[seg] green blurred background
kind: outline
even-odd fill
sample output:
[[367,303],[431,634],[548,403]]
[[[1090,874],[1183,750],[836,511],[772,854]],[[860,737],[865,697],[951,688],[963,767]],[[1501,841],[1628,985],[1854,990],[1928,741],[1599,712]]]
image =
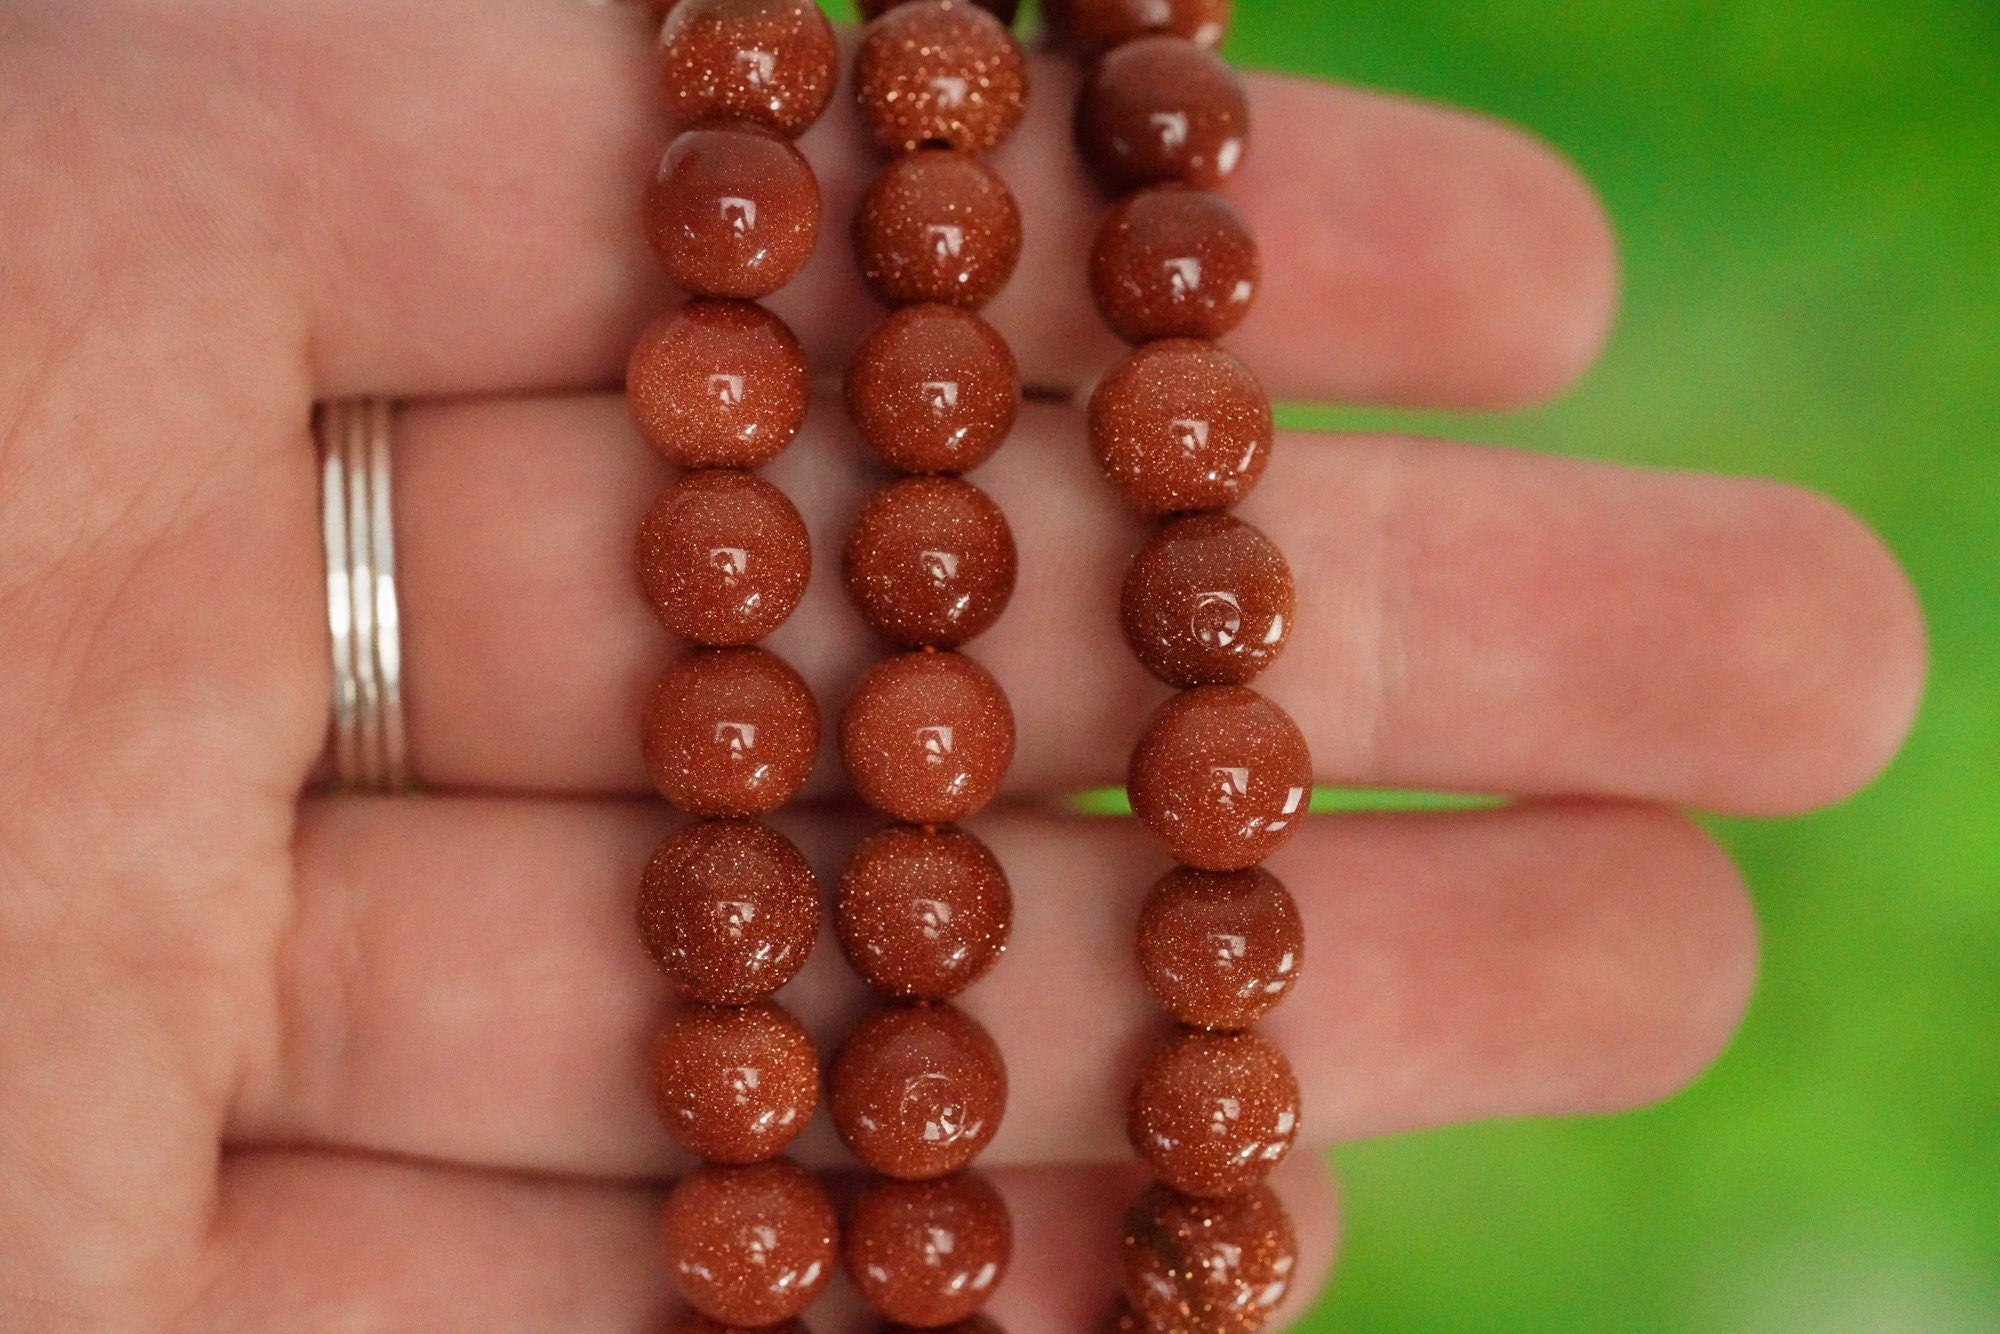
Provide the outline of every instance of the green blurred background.
[[1934,673],[1915,737],[1884,780],[1842,808],[1797,821],[1717,823],[1754,885],[1767,937],[1764,976],[1742,1037],[1691,1091],[1647,1112],[1590,1122],[1489,1125],[1350,1146],[1338,1152],[1350,1209],[1344,1267],[1310,1331],[1703,1331],[1929,1334],[2000,1330],[2000,665],[2000,6],[1989,0],[1714,0],[1240,0],[1233,58],[1451,101],[1529,126],[1575,160],[1609,200],[1628,263],[1624,315],[1603,365],[1562,404],[1524,414],[1475,418],[1317,410],[1291,414],[1312,424],[1386,426],[1650,464],[1784,477],[1829,493],[1871,521],[1914,573],[1931,623]]

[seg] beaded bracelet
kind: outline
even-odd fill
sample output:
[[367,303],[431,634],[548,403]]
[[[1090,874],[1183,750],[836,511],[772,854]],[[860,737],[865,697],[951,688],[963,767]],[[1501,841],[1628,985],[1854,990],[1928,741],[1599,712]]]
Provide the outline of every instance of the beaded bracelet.
[[1089,406],[1089,444],[1109,482],[1158,525],[1129,565],[1120,600],[1123,635],[1148,671],[1180,692],[1152,714],[1131,757],[1128,784],[1134,811],[1182,864],[1154,885],[1137,924],[1141,968],[1152,992],[1180,1026],[1142,1065],[1127,1110],[1131,1144],[1160,1178],[1129,1211],[1124,1244],[1125,1305],[1114,1326],[1185,1334],[1259,1330],[1288,1292],[1297,1254],[1293,1229],[1264,1178],[1287,1154],[1297,1133],[1300,1088],[1282,1051],[1250,1030],[1297,982],[1304,944],[1299,914],[1286,889],[1258,864],[1294,835],[1311,791],[1311,762],[1301,731],[1279,707],[1245,686],[1280,653],[1293,623],[1293,583],[1284,557],[1261,531],[1227,513],[1262,477],[1274,431],[1268,397],[1249,370],[1214,342],[1247,314],[1260,277],[1257,243],[1239,213],[1215,190],[1237,170],[1247,138],[1248,105],[1240,79],[1212,52],[1227,26],[1227,0],[1050,0],[1050,19],[1059,39],[1091,63],[1076,104],[1076,142],[1088,166],[1120,197],[1101,223],[1090,258],[1091,292],[1106,323],[1136,349],[1097,386]]
[[810,1120],[819,1096],[818,1057],[803,1027],[768,997],[802,967],[820,930],[819,892],[805,859],[785,837],[753,819],[779,808],[800,789],[813,765],[821,731],[813,696],[795,670],[754,643],[786,620],[803,596],[810,568],[809,534],[792,502],[752,471],[789,445],[805,417],[809,385],[805,353],[783,321],[753,302],[786,284],[810,255],[821,219],[817,179],[790,140],[819,118],[836,84],[838,54],[832,26],[808,0],[685,0],[667,15],[660,39],[666,96],[681,130],[666,150],[643,203],[646,237],[690,300],[646,329],[628,365],[627,394],[641,434],[684,472],[643,520],[636,560],[643,589],[666,627],[695,645],[669,668],[654,693],[644,724],[645,755],[656,786],[695,820],[668,839],[646,866],[638,904],[642,939],[687,1001],[655,1045],[653,1065],[660,1114],[671,1136],[704,1163],[673,1187],[663,1213],[663,1247],[670,1276],[693,1311],[684,1331],[776,1326],[803,1311],[831,1279],[838,1249],[835,1209],[819,1181],[779,1155]]

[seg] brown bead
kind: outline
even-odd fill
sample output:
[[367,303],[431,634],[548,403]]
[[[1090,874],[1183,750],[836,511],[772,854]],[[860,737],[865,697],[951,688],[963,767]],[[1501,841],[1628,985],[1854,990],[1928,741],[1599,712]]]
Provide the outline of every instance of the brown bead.
[[967,151],[982,152],[1004,141],[1021,122],[1027,94],[1027,68],[1022,52],[997,17],[967,0],[911,0],[889,10],[866,27],[855,64],[856,95],[864,117],[879,145],[898,153],[936,145]]
[[1051,26],[1064,43],[1088,53],[1106,50],[1146,34],[1164,32],[1188,39],[1205,48],[1216,48],[1227,33],[1231,10],[1230,0],[1044,0],[1043,10]]
[[645,226],[649,240],[673,279],[688,291],[702,296],[748,298],[765,296],[787,283],[807,261],[818,235],[820,199],[816,178],[802,154],[784,137],[756,125],[738,122],[697,127],[682,133],[669,145],[645,197]]
[[970,470],[993,454],[1015,424],[1022,396],[1018,367],[1005,340],[974,312],[947,305],[929,304],[902,308],[881,322],[863,342],[846,377],[846,400],[851,418],[870,445],[889,466],[905,473],[956,473]]
[[999,862],[980,840],[959,830],[893,826],[873,834],[857,848],[842,875],[836,919],[842,948],[853,966],[873,988],[896,1000],[941,1000],[956,995],[984,974],[1003,953],[1011,930],[1013,908],[1010,887]]
[[843,1230],[843,1257],[850,1277],[869,1306],[888,1319],[928,1329],[970,1317],[988,1300],[1007,1271],[1012,1249],[1012,1223],[1004,1199],[986,1178],[972,1171],[928,1181],[872,1180],[848,1211]]
[[1152,343],[1135,350],[1099,384],[1089,404],[1089,429],[1094,456],[1105,475],[1134,505],[1151,514],[1227,509],[1242,499],[1257,484],[1267,464],[1274,428],[1268,396],[1248,368],[1226,350],[1206,342],[1176,339]]
[[745,816],[762,814],[783,805],[802,786],[813,765],[819,738],[818,715],[809,690],[792,667],[760,648],[742,647],[693,650],[669,668],[653,695],[645,723],[645,756],[658,789],[682,809],[698,816]]
[[[979,7],[992,14],[1004,25],[1011,25],[1019,10],[1019,0],[973,0]],[[890,9],[909,0],[859,0],[858,8],[864,21],[873,20]]]
[[754,121],[788,136],[796,136],[821,116],[837,81],[839,57],[833,27],[812,0],[684,0],[675,6],[660,33],[660,57],[670,112],[685,122],[735,118]]
[[993,169],[971,154],[942,149],[923,149],[899,156],[874,177],[858,206],[853,232],[854,251],[864,278],[879,299],[894,307],[933,302],[977,309],[997,294],[1013,274],[1022,244],[1022,220],[1013,194]]
[[1289,635],[1294,613],[1294,587],[1289,567],[1275,545],[1257,528],[1228,514],[1204,514],[1179,517],[1161,526],[1135,556],[1127,572],[1121,596],[1121,618],[1126,641],[1150,672],[1173,686],[1247,683],[1278,657]]
[[915,652],[879,661],[863,678],[843,713],[840,726],[841,749],[848,773],[862,798],[896,818],[914,824],[938,824],[959,820],[984,806],[996,793],[1012,758],[1015,740],[1013,713],[1003,689],[982,666],[954,652]]
[[645,330],[633,352],[627,372],[627,396],[641,434],[669,460],[686,468],[755,467],[776,456],[792,441],[804,420],[810,389],[807,359],[796,337],[780,319],[752,302],[695,300],[662,316]]
[[1289,1293],[1297,1262],[1297,1241],[1282,1205],[1268,1188],[1261,1187],[1222,1201],[1190,1198],[1155,1183],[1127,1213],[1122,1263],[1125,1293],[1151,1334],[1257,1334]]
[[923,1330],[908,1325],[892,1323],[883,1326],[880,1334],[1005,1334],[1004,1329],[989,1317],[979,1314],[946,1326]]
[[703,1166],[681,1179],[666,1199],[662,1227],[666,1265],[683,1298],[703,1314],[724,1323],[757,1328],[790,1319],[808,1306],[828,1283],[837,1260],[837,1218],[825,1191],[811,1175],[785,1159],[745,1166]]
[[737,820],[710,820],[687,825],[664,841],[643,872],[638,907],[640,932],[647,949],[681,991],[692,1000],[715,1005],[741,1005],[771,994],[791,979],[809,957],[817,938],[821,910],[815,880],[807,861],[784,836],[761,824]]
[[874,495],[853,524],[843,557],[848,592],[865,621],[901,647],[955,647],[983,633],[998,619],[1011,597],[1018,569],[1012,533],[999,507],[979,489],[956,477],[913,477]]
[[1284,711],[1258,693],[1240,686],[1216,685],[1184,691],[1165,703],[1151,718],[1131,758],[1127,781],[1134,811],[1179,861],[1201,870],[1237,871],[1262,861],[1291,839],[1307,814],[1312,778],[1310,755],[1300,730]]
[[652,1050],[655,1086],[662,1123],[684,1150],[713,1163],[748,1164],[775,1157],[804,1129],[818,1100],[819,1084],[817,1057],[808,1035],[791,1015],[768,1000],[741,1007],[690,1007],[677,1014]]
[[936,1178],[960,1169],[983,1150],[997,1130],[1007,1103],[1007,1077],[999,1049],[982,1027],[953,1006],[941,1005],[886,1009],[861,1022],[837,1053],[829,1077],[829,1107],[836,1127],[845,1143],[866,1165],[885,1175],[908,1180]]
[[667,628],[701,645],[741,645],[761,638],[787,620],[806,590],[811,561],[809,534],[795,507],[778,488],[751,473],[718,468],[688,473],[663,495],[641,525],[637,559],[642,586]]
[[1254,236],[1234,206],[1219,194],[1167,183],[1127,195],[1105,218],[1098,232],[1091,260],[1091,286],[1099,312],[1116,333],[1133,344],[1171,337],[1214,339],[1235,328],[1249,311],[1260,279],[1260,259]]
[[1261,868],[1220,873],[1181,867],[1156,882],[1142,910],[1138,928],[1138,953],[1146,982],[1165,1009],[1184,1025],[1209,1030],[1241,1030],[1257,1022],[1279,1003],[1298,980],[1304,957],[1304,932],[1296,905],[1280,880]]
[[1137,38],[1112,50],[1097,63],[1078,98],[1077,139],[1086,159],[1106,183],[1120,191],[1171,180],[1211,190],[1235,174],[1245,149],[1249,127],[1248,99],[1241,78],[1214,53],[1182,37],[1162,35]]
[[1206,1197],[1234,1195],[1260,1182],[1286,1157],[1297,1135],[1300,1089],[1289,1063],[1279,1048],[1256,1033],[1214,1033],[1187,1031],[1169,1038],[1143,1065],[1128,1104],[1128,1136],[1135,1149],[1167,1185],[1185,1194]]
[[773,1326],[767,1326],[756,1329],[716,1321],[697,1311],[686,1311],[666,1326],[670,1334],[810,1334],[806,1327],[795,1319]]

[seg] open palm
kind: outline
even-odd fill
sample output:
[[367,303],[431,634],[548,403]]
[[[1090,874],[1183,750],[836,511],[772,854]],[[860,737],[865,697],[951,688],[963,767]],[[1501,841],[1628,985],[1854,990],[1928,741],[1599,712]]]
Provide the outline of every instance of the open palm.
[[[636,872],[672,818],[646,797],[636,718],[669,652],[627,572],[631,533],[667,475],[630,428],[615,383],[635,329],[669,299],[638,239],[635,194],[663,140],[643,13],[558,0],[19,0],[0,11],[0,1330],[642,1330],[668,1303],[653,1230],[661,1184],[678,1166],[639,1077],[642,1047],[670,1004],[630,926]],[[1822,499],[1762,482],[1658,474],[1405,439],[1290,436],[1245,512],[1293,557],[1299,631],[1262,684],[1306,729],[1325,782],[1452,787],[1521,797],[1497,812],[1316,820],[1273,865],[1299,897],[1312,943],[1305,981],[1268,1026],[1299,1066],[1312,1144],[1476,1117],[1605,1111],[1663,1095],[1696,1073],[1730,1036],[1754,975],[1754,926],[1734,869],[1678,806],[1779,814],[1841,798],[1882,766],[1907,728],[1921,680],[1921,630],[1904,580],[1868,532]],[[998,158],[1028,221],[1022,269],[990,311],[1042,395],[979,481],[1013,518],[1024,566],[1011,613],[974,648],[1015,700],[1021,750],[1005,802],[973,825],[1010,869],[1019,912],[1012,953],[965,1001],[1009,1054],[1015,1099],[987,1161],[1015,1208],[1020,1246],[994,1315],[1015,1331],[1084,1331],[1111,1293],[1116,1213],[1128,1193],[1120,1095],[1153,1023],[1128,936],[1160,854],[1133,827],[1064,814],[1062,793],[1112,781],[1156,692],[1116,636],[1115,583],[1138,530],[1091,471],[1073,398],[1117,353],[1087,306],[1083,251],[1098,207],[1067,147],[1068,71],[1040,64],[1028,127]],[[1475,409],[1544,398],[1586,367],[1606,331],[1616,283],[1602,214],[1568,169],[1525,137],[1469,116],[1349,90],[1256,78],[1258,145],[1235,194],[1265,243],[1266,295],[1234,343],[1278,396]],[[310,404],[354,392],[404,397],[395,470],[414,762],[431,796],[365,799],[314,794],[330,689]],[[873,476],[830,401],[771,472],[806,512],[821,560],[813,596],[773,642],[833,705],[878,649],[842,600],[826,562]],[[873,318],[840,236],[873,157],[841,102],[802,143],[822,174],[830,222],[807,273],[776,303],[831,378]],[[1301,1230],[1307,1300],[1335,1251],[1335,1197],[1314,1155],[1298,1153],[1277,1179]],[[864,826],[828,763],[787,830],[827,873]],[[867,1000],[827,948],[786,995],[828,1049]],[[799,1144],[808,1162],[843,1163],[822,1121]],[[822,1329],[859,1327],[851,1299],[833,1297]]]

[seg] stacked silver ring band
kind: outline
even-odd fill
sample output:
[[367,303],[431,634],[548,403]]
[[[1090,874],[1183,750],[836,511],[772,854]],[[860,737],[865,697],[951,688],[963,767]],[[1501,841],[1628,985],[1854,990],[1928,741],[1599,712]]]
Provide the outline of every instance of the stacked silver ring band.
[[367,398],[327,402],[319,406],[314,420],[321,461],[322,515],[333,673],[331,758],[333,785],[351,791],[395,792],[408,786],[389,460],[392,407],[387,400]]

